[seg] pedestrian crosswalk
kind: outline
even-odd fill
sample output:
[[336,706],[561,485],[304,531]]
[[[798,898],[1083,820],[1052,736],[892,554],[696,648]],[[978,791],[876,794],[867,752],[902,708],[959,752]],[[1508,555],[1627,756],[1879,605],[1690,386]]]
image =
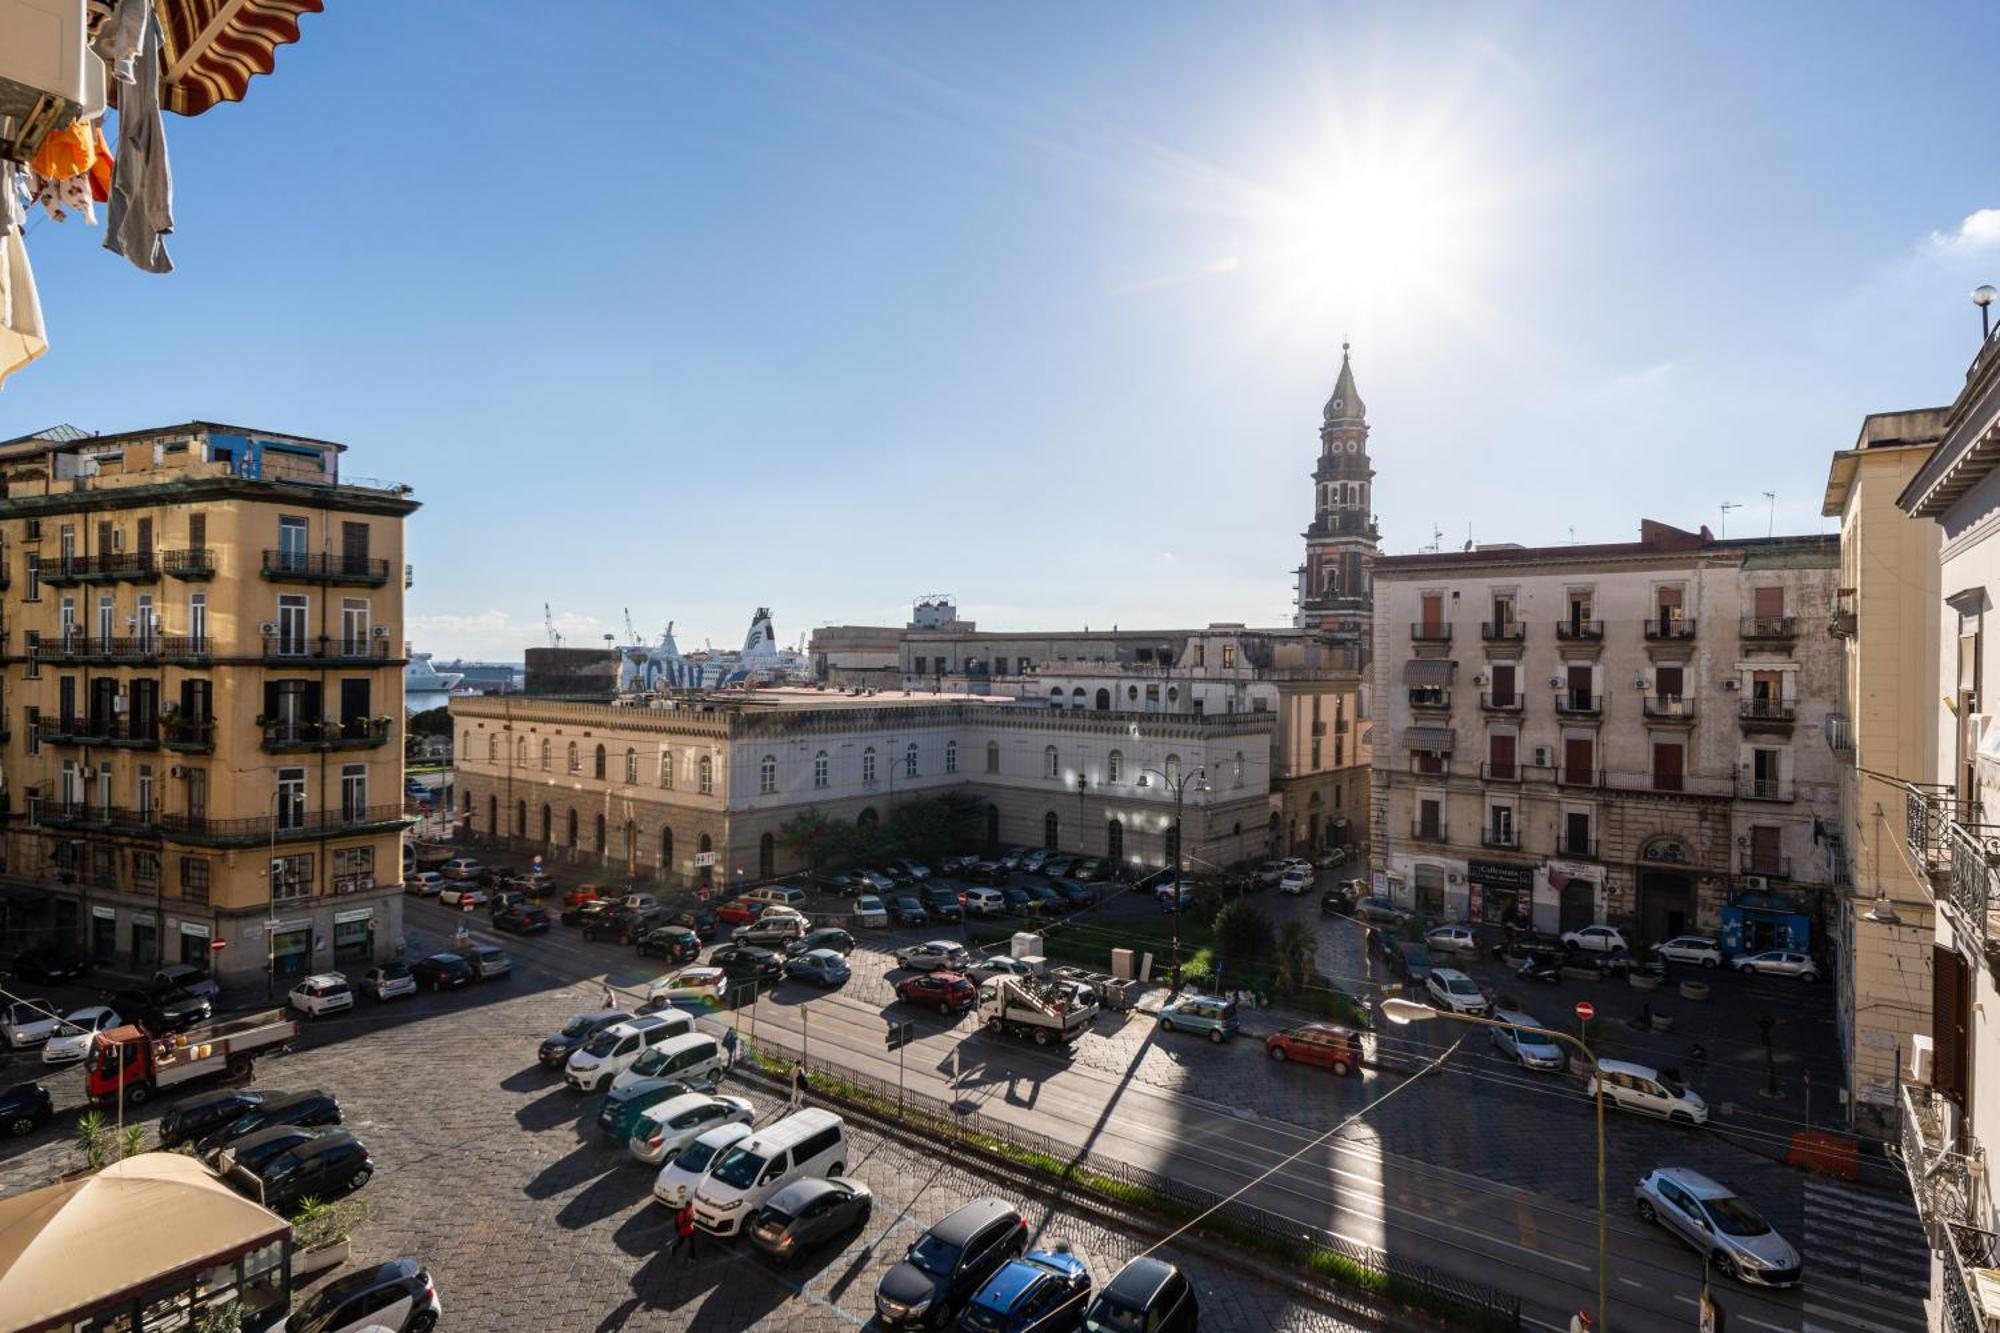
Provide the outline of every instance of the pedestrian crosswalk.
[[1867,1189],[1811,1176],[1804,1183],[1804,1224],[1800,1247],[1804,1258],[1803,1333],[1921,1333],[1926,1327],[1924,1300],[1929,1290],[1930,1252],[1918,1215],[1907,1196]]

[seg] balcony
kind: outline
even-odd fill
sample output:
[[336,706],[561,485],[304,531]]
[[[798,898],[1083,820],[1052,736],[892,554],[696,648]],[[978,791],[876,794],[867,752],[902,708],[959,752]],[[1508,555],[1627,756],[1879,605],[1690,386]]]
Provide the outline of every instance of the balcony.
[[1791,780],[1782,778],[1758,777],[1739,773],[1736,786],[1736,796],[1740,799],[1773,802],[1792,802],[1795,798],[1795,787]]
[[1418,842],[1444,844],[1449,842],[1448,825],[1418,820],[1412,822],[1410,837],[1412,841]]
[[1411,641],[1419,643],[1449,643],[1452,639],[1452,626],[1448,623],[1431,624],[1427,623],[1417,623],[1410,626]]
[[160,551],[160,562],[162,570],[167,576],[188,581],[205,581],[213,578],[216,572],[216,554],[213,548],[200,547]]
[[1573,690],[1557,690],[1554,695],[1556,713],[1561,716],[1575,718],[1599,718],[1602,714],[1602,697],[1590,693]]
[[67,586],[82,583],[103,583],[116,582],[151,583],[159,581],[160,573],[155,554],[150,552],[61,557],[40,567],[39,576],[41,582],[53,586]]
[[1853,588],[1844,588],[1836,591],[1829,610],[1829,632],[1836,637],[1852,637],[1857,631],[1857,590]]
[[1558,641],[1601,643],[1604,637],[1603,622],[1599,620],[1590,620],[1579,618],[1572,618],[1557,622],[1556,633]]
[[269,753],[376,748],[388,743],[392,729],[392,721],[385,718],[347,721],[262,723],[261,749]]
[[1934,1291],[1940,1308],[1938,1328],[1945,1333],[1984,1333],[1990,1318],[2000,1318],[2000,1310],[1985,1311],[1977,1295],[1981,1285],[1973,1272],[1996,1264],[1996,1236],[1979,1225],[1988,1216],[1982,1190],[1986,1172],[1983,1150],[1974,1140],[1954,1141],[1947,1136],[1949,1105],[1930,1088],[1903,1083],[1900,1088],[1901,1114],[1900,1154],[1919,1216],[1943,1271]]
[[1525,638],[1525,623],[1516,620],[1482,621],[1482,640],[1491,643],[1522,643]]
[[342,664],[384,664],[396,660],[394,644],[387,638],[348,638],[328,635],[306,636],[278,634],[261,636],[261,658],[267,664],[323,663]]
[[1738,871],[1740,875],[1760,877],[1769,880],[1791,880],[1791,861],[1789,857],[1769,854],[1760,855],[1753,851],[1743,850],[1738,853]]
[[1489,760],[1481,762],[1480,769],[1481,778],[1489,782],[1518,783],[1523,781],[1523,765],[1517,761],[1499,762]]
[[1748,698],[1739,700],[1737,712],[1742,730],[1753,732],[1790,732],[1796,721],[1797,708],[1793,701],[1777,699]]
[[177,717],[167,717],[162,720],[161,727],[162,743],[167,749],[192,753],[208,753],[213,751],[215,740],[215,721],[211,718],[182,720]]
[[270,816],[234,819],[217,819],[200,815],[166,814],[159,816],[158,826],[170,841],[207,846],[254,846],[275,841],[281,843],[399,830],[412,822],[400,805],[384,805],[299,813],[274,819]]
[[1851,721],[1845,714],[1829,714],[1825,721],[1827,743],[1830,751],[1843,758],[1852,759],[1855,754],[1855,743]]
[[1695,700],[1683,697],[1647,694],[1642,697],[1642,713],[1647,720],[1666,723],[1692,723],[1695,718]]
[[1768,617],[1745,614],[1740,620],[1739,637],[1746,642],[1788,642],[1797,639],[1797,616],[1778,616]]
[[318,554],[267,549],[262,552],[261,574],[270,581],[381,587],[390,580],[390,563],[383,559],[335,554]]
[[152,748],[159,744],[157,723],[150,719],[135,720],[124,716],[40,720],[35,731],[38,742],[56,745],[106,745],[136,748]]
[[1557,841],[1557,852],[1559,856],[1588,860],[1599,860],[1599,845],[1596,839],[1573,837],[1566,833],[1559,833]]
[[1482,847],[1492,849],[1518,851],[1520,843],[1518,831],[1511,828],[1488,828],[1482,829],[1481,840]]
[[1914,857],[1928,872],[1935,873],[1943,869],[1949,859],[1948,829],[1960,807],[1954,788],[1945,785],[1923,784],[1905,784],[1906,841]]
[[1950,918],[1955,934],[1984,953],[2000,942],[2000,930],[1993,918],[1996,900],[1995,879],[2000,873],[2000,825],[1966,824],[1954,819],[1946,827],[1948,875],[1944,876],[1943,892],[1935,896],[1938,907]]
[[1480,708],[1486,712],[1519,714],[1524,709],[1523,697],[1519,690],[1503,696],[1497,695],[1491,692],[1482,692],[1480,696]]
[[83,802],[58,802],[41,803],[37,811],[37,822],[45,827],[72,829],[93,829],[144,834],[156,832],[159,816],[156,810],[98,806]]
[[146,664],[162,662],[205,665],[211,657],[211,642],[205,637],[150,634],[104,638],[72,633],[53,641],[44,641],[30,648],[29,656],[36,661],[66,663]]
[[1450,690],[1434,687],[1413,687],[1408,690],[1408,702],[1411,712],[1437,712],[1448,713],[1452,706]]
[[1578,788],[1603,788],[1605,775],[1602,769],[1591,767],[1562,764],[1555,769],[1555,780],[1559,786]]
[[1676,643],[1692,641],[1696,636],[1696,620],[1674,617],[1660,617],[1642,622],[1645,641],[1659,643]]

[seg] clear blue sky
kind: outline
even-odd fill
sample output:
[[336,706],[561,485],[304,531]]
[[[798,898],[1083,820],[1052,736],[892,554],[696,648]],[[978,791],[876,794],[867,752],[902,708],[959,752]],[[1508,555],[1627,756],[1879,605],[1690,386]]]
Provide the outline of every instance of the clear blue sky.
[[674,617],[684,646],[738,641],[754,605],[770,604],[786,640],[822,622],[900,623],[914,595],[945,591],[989,627],[1287,620],[1321,408],[1348,336],[1371,419],[1386,550],[1409,551],[1430,540],[1622,540],[1644,515],[1695,526],[1733,500],[1732,531],[1777,529],[1815,532],[1828,453],[1852,442],[1862,413],[1948,401],[1977,340],[1970,287],[1999,277],[2000,162],[1991,114],[2000,13],[1991,6],[1276,5],[736,6],[339,1],[238,105],[168,124],[178,194],[174,275],[142,275],[76,224],[40,223],[29,239],[55,349],[0,392],[0,435],[67,421],[105,432],[202,416],[347,441],[351,471],[415,484],[413,638],[437,653],[519,657],[551,602],[578,643],[617,627],[627,605],[648,637]]

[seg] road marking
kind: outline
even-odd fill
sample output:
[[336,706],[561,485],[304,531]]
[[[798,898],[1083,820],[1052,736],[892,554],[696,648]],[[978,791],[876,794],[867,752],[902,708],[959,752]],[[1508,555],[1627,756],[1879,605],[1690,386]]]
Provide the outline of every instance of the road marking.
[[1776,1333],[1792,1333],[1786,1326],[1776,1324],[1747,1315],[1740,1315],[1742,1322],[1772,1330]]
[[1629,1278],[1621,1276],[1619,1280],[1623,1284],[1634,1288],[1645,1289],[1645,1284]]

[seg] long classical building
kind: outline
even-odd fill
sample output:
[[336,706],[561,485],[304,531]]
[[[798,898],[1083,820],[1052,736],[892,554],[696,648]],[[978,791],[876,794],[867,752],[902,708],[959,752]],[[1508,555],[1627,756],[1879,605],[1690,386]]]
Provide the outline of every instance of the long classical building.
[[401,937],[404,519],[418,507],[406,488],[344,476],[341,444],[196,421],[105,437],[67,429],[0,445],[0,649],[7,659],[0,727],[7,817],[3,856],[8,944],[47,944],[143,971],[165,960],[212,964],[222,981],[275,981],[327,965],[357,970],[391,953]]
[[1824,624],[1839,565],[1835,537],[1718,540],[1648,522],[1635,543],[1530,548],[1509,546],[1376,559],[1374,689],[1380,727],[1373,749],[1374,872],[1378,890],[1431,916],[1530,923],[1545,931],[1603,921],[1631,924],[1655,941],[1687,929],[1719,933],[1728,951],[1814,944],[1838,852],[1838,783],[1826,725],[1838,695],[1840,655]]
[[1179,714],[1062,709],[987,696],[909,692],[869,695],[808,688],[684,692],[587,701],[515,696],[453,699],[461,819],[469,831],[532,852],[681,886],[732,887],[797,872],[803,860],[780,836],[786,825],[807,810],[863,824],[887,819],[898,800],[958,791],[985,804],[985,841],[1108,856],[1130,865],[1159,866],[1171,860],[1176,787],[1181,788],[1188,863],[1224,866],[1265,854],[1278,813],[1271,793],[1270,713]]

